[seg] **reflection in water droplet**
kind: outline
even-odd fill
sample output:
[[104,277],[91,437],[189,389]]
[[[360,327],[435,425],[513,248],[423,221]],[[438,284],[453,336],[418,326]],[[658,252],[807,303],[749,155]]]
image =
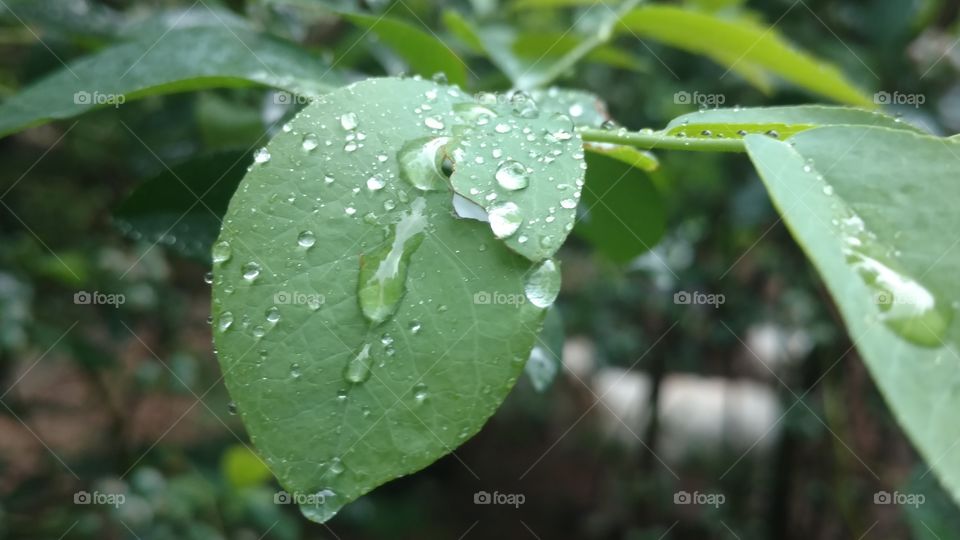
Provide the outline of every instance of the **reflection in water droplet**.
[[308,519],[317,523],[324,523],[332,518],[339,510],[341,506],[334,491],[328,489],[324,489],[304,497],[302,501],[296,501],[302,514]]
[[233,315],[230,311],[226,311],[221,313],[218,320],[217,327],[220,332],[223,332],[229,329],[232,325],[234,321]]
[[519,190],[527,187],[528,183],[528,174],[525,166],[517,161],[511,160],[507,160],[498,168],[495,174],[495,178],[500,186],[509,190]]
[[254,161],[259,164],[266,163],[271,159],[271,155],[269,151],[265,148],[260,148],[255,152],[254,157]]
[[418,189],[425,191],[440,190],[447,187],[447,178],[442,169],[442,164],[444,157],[443,147],[450,140],[446,136],[436,138],[421,138],[410,141],[403,145],[398,154],[398,160],[400,168],[400,176]]
[[393,225],[388,240],[388,244],[371,253],[365,254],[361,257],[358,290],[358,297],[361,308],[366,318],[374,324],[382,323],[395,312],[406,289],[406,277],[409,260],[413,253],[420,245],[425,235],[424,231],[427,225],[427,218],[425,214],[426,200],[419,196],[411,205],[410,211],[404,213],[399,222]]
[[488,213],[491,229],[497,238],[505,238],[510,236],[518,230],[523,220],[518,206],[512,202],[505,202],[492,207]]
[[302,141],[302,147],[304,151],[311,151],[315,149],[319,146],[318,140],[315,134],[311,133],[307,133],[304,137]]
[[348,362],[343,371],[343,376],[346,381],[352,384],[359,384],[364,382],[370,377],[372,360],[370,353],[370,344],[368,343],[354,356]]
[[276,324],[281,319],[281,315],[279,310],[275,305],[266,311],[265,316],[267,321],[272,324]]
[[525,286],[525,293],[528,300],[535,306],[542,308],[546,308],[552,305],[560,291],[561,279],[560,271],[558,266],[553,260],[547,259],[528,276]]

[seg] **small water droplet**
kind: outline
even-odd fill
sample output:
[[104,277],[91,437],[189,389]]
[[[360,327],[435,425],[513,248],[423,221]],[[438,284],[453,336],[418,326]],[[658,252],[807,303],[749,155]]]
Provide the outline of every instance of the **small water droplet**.
[[299,246],[306,248],[312,247],[316,243],[316,238],[313,232],[307,230],[301,232],[298,236],[297,242]]
[[276,324],[281,318],[281,314],[279,310],[275,305],[266,311],[265,316],[267,321],[272,324]]
[[424,121],[424,123],[428,128],[436,130],[442,130],[445,126],[442,120],[438,117],[427,117]]
[[220,332],[223,332],[227,330],[233,325],[234,319],[232,312],[226,311],[221,313],[218,320],[217,327]]
[[386,184],[383,178],[379,176],[375,175],[367,179],[366,184],[368,190],[373,191],[378,191],[382,189]]
[[220,264],[229,260],[232,255],[232,249],[230,245],[227,241],[221,241],[214,245],[212,252],[212,259],[215,264]]
[[255,262],[247,262],[241,269],[243,278],[248,281],[252,281],[256,279],[260,274],[261,269],[259,264]]
[[351,131],[357,128],[359,121],[357,114],[352,112],[344,113],[340,118],[340,122],[341,126],[344,130]]
[[309,152],[315,149],[319,146],[318,140],[315,134],[311,133],[307,133],[304,137],[302,141],[302,146],[303,150]]
[[370,377],[372,360],[370,352],[370,343],[364,345],[360,351],[354,356],[350,360],[345,367],[343,372],[343,376],[346,381],[352,384],[360,384],[366,381]]
[[424,383],[419,383],[414,387],[413,392],[414,398],[419,405],[426,401],[429,396],[428,388]]
[[234,401],[230,401],[227,405],[227,409],[229,414],[232,415],[236,415],[238,411],[238,406],[236,402]]
[[267,163],[272,157],[269,151],[265,148],[260,148],[255,152],[254,157],[254,161],[259,164]]
[[528,276],[524,289],[527,299],[535,306],[542,308],[547,308],[553,304],[560,291],[561,279],[560,271],[558,266],[553,260],[549,259],[543,262]]
[[409,329],[412,334],[417,334],[421,331],[422,327],[421,323],[417,321],[412,321],[409,326]]

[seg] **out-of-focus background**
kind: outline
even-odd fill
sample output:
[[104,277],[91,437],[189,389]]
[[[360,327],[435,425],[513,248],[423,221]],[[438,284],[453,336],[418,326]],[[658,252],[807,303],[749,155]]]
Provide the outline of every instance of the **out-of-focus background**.
[[[658,246],[625,265],[614,264],[574,235],[561,252],[565,284],[557,304],[564,323],[563,370],[544,393],[524,378],[480,434],[421,473],[390,483],[348,507],[325,526],[312,524],[277,497],[279,487],[251,451],[238,416],[233,415],[210,341],[208,266],[190,255],[194,234],[210,228],[209,214],[194,211],[173,235],[142,235],[123,216],[133,189],[201,153],[236,152],[261,144],[278,119],[290,114],[262,89],[247,88],[153,97],[46,125],[0,141],[0,538],[261,539],[432,539],[885,538],[960,538],[960,514],[903,435],[877,391],[813,269],[781,223],[749,162],[743,156],[664,154],[652,180],[666,203],[667,229]],[[920,97],[890,109],[938,134],[960,131],[960,55],[957,3],[948,1],[690,0],[685,5],[706,11],[747,9],[808,51],[833,62],[868,92]],[[164,10],[201,18],[209,7],[228,9],[339,63],[337,68],[356,78],[405,70],[388,48],[339,18],[268,1],[0,0],[0,100],[54,69],[114,42],[117,25]],[[698,105],[677,96],[710,96],[712,106],[802,104],[819,99],[784,86],[767,95],[705,58],[629,38],[614,43],[633,59],[628,67],[588,62],[558,84],[591,90],[607,101],[612,116],[629,128],[656,127]],[[515,12],[508,17],[519,28],[563,32],[577,11]],[[443,33],[438,4],[407,0],[397,15]],[[489,0],[443,3],[443,7],[491,17],[510,8]],[[484,87],[504,88],[488,62],[470,63]],[[513,495],[514,505],[475,504],[483,492]],[[909,494],[917,504],[889,504],[894,494]],[[359,6],[384,10],[384,1]]]

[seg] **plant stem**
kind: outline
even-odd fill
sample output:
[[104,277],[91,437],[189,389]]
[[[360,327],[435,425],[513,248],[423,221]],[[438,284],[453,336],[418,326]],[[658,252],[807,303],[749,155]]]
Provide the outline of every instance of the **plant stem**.
[[648,150],[675,150],[709,152],[724,152],[741,153],[745,152],[745,146],[742,139],[711,139],[691,137],[679,137],[661,132],[631,132],[620,130],[609,130],[588,128],[579,131],[585,142],[601,142],[632,146],[639,149]]

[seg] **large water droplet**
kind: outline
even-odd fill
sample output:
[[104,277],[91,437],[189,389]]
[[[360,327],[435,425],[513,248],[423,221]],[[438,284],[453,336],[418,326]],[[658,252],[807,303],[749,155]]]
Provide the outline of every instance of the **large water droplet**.
[[513,160],[507,160],[498,168],[495,174],[495,178],[500,186],[509,190],[519,190],[527,187],[529,179],[526,167],[522,164]]
[[534,305],[541,308],[546,308],[552,305],[560,291],[561,279],[560,271],[558,266],[553,260],[549,259],[541,263],[528,277],[524,288],[527,299]]
[[299,508],[302,514],[308,519],[317,523],[324,523],[329,520],[338,512],[341,507],[337,500],[337,496],[334,491],[326,488],[306,497],[306,500],[299,502]]
[[252,281],[257,278],[260,274],[261,269],[259,264],[255,262],[247,262],[241,269],[243,278],[248,281]]
[[259,164],[265,163],[269,161],[272,157],[269,151],[265,148],[259,148],[254,154],[254,161]]
[[220,314],[217,324],[217,327],[220,332],[223,332],[229,329],[232,325],[234,321],[234,315],[229,311],[225,311]]
[[372,360],[370,352],[370,344],[368,343],[354,356],[348,362],[343,371],[343,376],[346,381],[352,384],[360,384],[366,381],[370,377],[371,371]]
[[361,256],[358,290],[358,297],[361,308],[366,318],[374,324],[382,323],[395,312],[406,289],[406,275],[410,257],[422,242],[427,224],[427,218],[424,212],[426,205],[426,200],[419,196],[411,205],[410,211],[404,213],[400,220],[392,226],[387,245],[373,252]]
[[407,142],[398,153],[398,160],[400,168],[400,176],[418,189],[428,191],[445,189],[447,185],[447,178],[442,169],[442,165],[444,157],[443,146],[450,140],[444,136],[437,138],[421,138]]
[[518,206],[512,202],[505,202],[492,207],[488,213],[491,229],[497,238],[505,238],[510,236],[518,230],[523,220]]

